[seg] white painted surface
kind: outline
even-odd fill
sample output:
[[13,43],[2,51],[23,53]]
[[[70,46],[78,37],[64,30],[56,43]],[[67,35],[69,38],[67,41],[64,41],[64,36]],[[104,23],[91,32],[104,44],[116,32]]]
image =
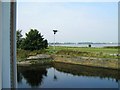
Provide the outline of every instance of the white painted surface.
[[[11,88],[11,78],[10,67],[11,69],[10,64],[10,4],[12,3],[8,2],[4,2],[0,3],[0,89],[5,88]],[[17,72],[16,57],[16,13],[15,11],[14,14],[14,37],[15,35],[14,40],[14,47],[15,45],[14,50],[14,64],[11,65],[14,65],[14,71],[15,71],[14,75],[15,79],[14,84],[15,87],[13,88],[17,88]],[[16,11],[16,6],[15,4],[14,9]]]
[[0,1],[0,90],[2,89],[2,3]]
[[2,70],[3,68],[2,73],[2,88],[10,88],[11,87],[10,80],[10,2],[3,2],[2,5]]

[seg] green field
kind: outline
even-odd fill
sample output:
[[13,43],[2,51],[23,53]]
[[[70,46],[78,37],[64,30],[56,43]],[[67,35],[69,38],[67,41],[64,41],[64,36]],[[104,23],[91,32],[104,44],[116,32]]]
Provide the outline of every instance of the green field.
[[[26,63],[26,58],[28,58],[30,56],[36,56],[38,54],[46,54],[51,56],[52,58],[51,62],[60,62],[65,63],[76,64],[88,66],[99,67],[109,68],[118,69],[118,48],[111,47],[101,48],[96,48],[90,47],[92,48],[86,47],[70,47],[56,46],[55,49],[51,46],[49,47],[47,49],[43,50],[37,50],[33,51],[17,49],[17,61],[18,61],[22,62],[21,61]],[[38,63],[39,60],[36,60],[31,63],[31,64],[34,63]],[[41,60],[40,61],[41,63]],[[49,60],[48,61],[49,63]]]
[[49,47],[47,50],[48,55],[49,54],[53,53],[53,52],[57,55],[63,55],[76,56],[80,56],[91,57],[106,58],[118,58],[117,53],[118,55],[118,48],[111,48],[113,47],[109,48],[95,48],[81,47],[66,47],[58,46],[55,48],[55,52],[53,49],[53,47]]
[[41,50],[30,51],[28,50],[22,50],[18,49],[17,52],[17,56],[18,60],[22,60],[28,57],[29,56],[33,56],[38,54],[42,54],[57,55],[62,55],[73,56],[73,57],[77,56],[90,57],[105,58],[118,58],[117,53],[118,55],[118,48],[109,47],[103,48],[96,48],[90,47],[92,48],[86,47],[72,47],[58,46],[55,47],[55,51],[51,45],[50,47],[47,48],[49,49]]
[[[111,54],[115,54],[116,53],[117,55],[118,51],[118,48],[114,48],[110,47],[109,49],[109,47],[103,48],[96,48],[92,47],[94,48],[90,47],[92,48],[86,47],[70,47],[60,46],[56,46],[55,49],[57,51],[64,50],[75,51],[88,52],[100,53],[101,52]],[[53,47],[52,46],[47,49],[49,51],[53,50]]]

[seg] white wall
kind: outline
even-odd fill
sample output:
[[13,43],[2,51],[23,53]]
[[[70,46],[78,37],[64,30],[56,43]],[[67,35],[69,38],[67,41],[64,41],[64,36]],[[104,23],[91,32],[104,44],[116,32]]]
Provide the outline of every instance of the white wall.
[[0,90],[2,89],[2,5],[0,1]]
[[2,88],[10,88],[11,86],[10,82],[11,84],[10,75],[10,2],[2,2],[2,70],[3,68],[2,73]]

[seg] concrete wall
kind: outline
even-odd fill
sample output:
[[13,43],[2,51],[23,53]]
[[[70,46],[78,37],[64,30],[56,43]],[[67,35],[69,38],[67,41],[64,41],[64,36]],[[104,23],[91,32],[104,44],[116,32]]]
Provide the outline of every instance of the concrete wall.
[[2,89],[2,5],[0,1],[0,90]]
[[2,88],[10,88],[11,87],[10,72],[10,2],[2,2],[2,70],[3,68],[2,73]]

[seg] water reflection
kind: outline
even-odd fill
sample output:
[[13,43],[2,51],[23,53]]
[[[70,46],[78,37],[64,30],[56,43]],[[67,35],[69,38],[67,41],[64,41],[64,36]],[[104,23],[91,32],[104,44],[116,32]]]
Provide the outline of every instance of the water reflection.
[[34,66],[19,66],[18,69],[18,83],[21,83],[23,78],[25,79],[27,84],[28,84],[32,87],[39,87],[37,86],[41,85],[43,77],[46,76],[47,76],[47,72],[46,67],[44,67],[36,66],[38,67]]
[[118,70],[112,69],[102,68],[92,67],[79,65],[75,65],[62,63],[54,63],[54,67],[58,70],[62,72],[68,73],[74,75],[80,76],[95,77],[100,77],[101,79],[106,78],[111,79],[115,79],[117,83],[119,78],[120,80],[120,77],[118,73]]
[[[102,81],[102,79],[106,81],[107,82],[109,82],[110,79],[111,81],[111,79],[117,83],[119,79],[120,79],[118,75],[118,71],[117,70],[113,70],[100,68],[87,67],[85,66],[75,65],[59,63],[55,63],[53,64],[49,66],[40,66],[42,65],[36,66],[18,66],[18,87],[21,88],[23,87],[19,86],[21,84],[22,86],[27,85],[29,85],[25,87],[31,86],[29,87],[38,87],[36,88],[45,87],[70,87],[72,86],[68,83],[70,83],[75,82],[74,85],[76,82],[76,84],[78,83],[83,83],[84,79],[90,77],[90,78],[92,77],[93,78],[87,81],[91,83],[93,82],[91,80],[95,81],[98,76]],[[78,84],[77,87],[83,87],[79,85],[81,84]],[[78,79],[79,79],[81,80],[76,81],[74,81]],[[107,77],[108,81],[106,80],[105,80]],[[111,83],[111,84],[115,84],[113,83],[115,82]],[[70,79],[68,78],[69,76],[70,78]],[[77,78],[77,79],[73,79],[76,78]],[[102,83],[97,83],[100,84]],[[83,78],[83,82],[82,80]],[[97,81],[99,81],[98,79]],[[63,84],[64,82],[64,86]],[[65,76],[66,75],[68,76]],[[79,77],[76,77],[77,76]],[[80,77],[81,76],[83,77]]]
[[21,73],[18,71],[17,74],[17,82],[20,83],[22,82],[22,78],[23,78]]

